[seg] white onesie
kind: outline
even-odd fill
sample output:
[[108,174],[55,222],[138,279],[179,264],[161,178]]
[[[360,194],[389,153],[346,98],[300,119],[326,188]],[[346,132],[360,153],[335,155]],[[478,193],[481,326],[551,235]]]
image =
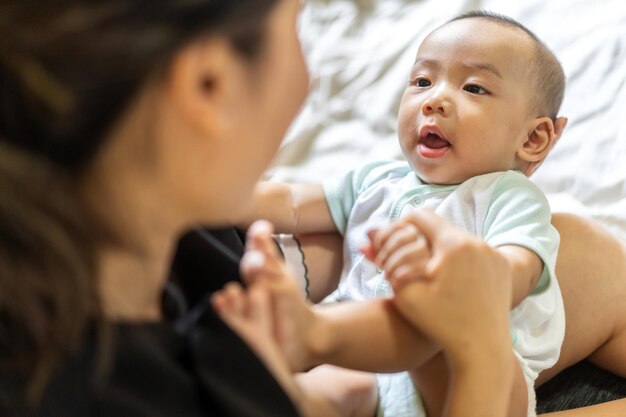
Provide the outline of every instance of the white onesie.
[[[406,162],[382,162],[371,164],[323,183],[330,212],[337,227],[344,237],[344,270],[336,295],[339,300],[357,300],[389,296],[392,290],[381,272],[357,249],[368,242],[367,231],[393,222],[417,207],[428,207],[457,226],[483,239],[489,246],[517,245],[535,252],[544,263],[543,273],[532,293],[510,312],[510,325],[514,349],[526,378],[529,392],[529,416],[535,416],[534,382],[540,372],[553,366],[558,359],[565,332],[565,314],[560,290],[554,271],[559,240],[558,233],[551,224],[550,207],[543,193],[523,174],[513,171],[491,173],[472,178],[459,185],[432,185],[423,183]],[[379,414],[391,417],[425,416],[419,399],[406,373],[379,376],[379,384],[381,409]]]

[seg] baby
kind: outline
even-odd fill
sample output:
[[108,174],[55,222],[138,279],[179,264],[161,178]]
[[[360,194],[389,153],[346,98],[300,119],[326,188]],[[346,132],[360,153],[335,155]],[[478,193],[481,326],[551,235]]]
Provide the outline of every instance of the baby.
[[[407,320],[417,324],[415,302],[411,297],[411,287],[429,275],[425,267],[430,256],[429,249],[410,213],[427,206],[457,226],[479,237],[506,258],[513,283],[511,298],[510,328],[514,352],[521,370],[511,398],[527,397],[527,408],[520,410],[511,409],[510,415],[534,415],[534,382],[540,372],[557,362],[565,328],[563,304],[554,272],[559,237],[551,223],[550,209],[544,195],[526,177],[544,160],[563,130],[566,120],[557,117],[564,91],[564,74],[558,60],[533,33],[509,18],[485,12],[472,12],[454,19],[429,34],[419,48],[400,107],[398,122],[398,136],[406,162],[383,162],[370,164],[319,185],[264,183],[258,185],[256,202],[251,217],[269,219],[280,233],[299,233],[339,231],[344,237],[344,270],[337,292],[338,300],[359,300],[389,296]],[[398,416],[441,415],[448,380],[444,355],[437,354],[423,366],[409,373],[379,376],[379,415]]]

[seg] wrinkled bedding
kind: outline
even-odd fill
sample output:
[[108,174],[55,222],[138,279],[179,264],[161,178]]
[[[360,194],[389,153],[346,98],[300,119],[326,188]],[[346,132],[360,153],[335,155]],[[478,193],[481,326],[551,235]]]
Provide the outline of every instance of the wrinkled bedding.
[[546,161],[532,178],[547,194],[554,211],[573,212],[597,219],[626,239],[626,3],[622,0],[527,0],[523,2],[488,0],[306,0],[299,24],[299,30],[311,75],[311,92],[299,116],[290,129],[267,177],[282,181],[316,182],[369,161],[402,157],[395,134],[398,105],[418,45],[425,35],[442,23],[464,11],[481,8],[509,15],[529,27],[555,52],[563,64],[567,78],[567,90],[561,114],[569,118],[569,124],[562,138]]

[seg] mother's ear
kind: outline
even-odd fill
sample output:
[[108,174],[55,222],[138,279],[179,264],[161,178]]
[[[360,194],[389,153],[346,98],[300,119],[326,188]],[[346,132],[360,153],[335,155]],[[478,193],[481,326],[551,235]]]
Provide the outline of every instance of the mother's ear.
[[523,166],[522,170],[527,177],[532,174],[546,158],[548,154],[555,144],[560,138],[567,124],[567,118],[563,117],[559,117],[554,121],[548,117],[541,117],[533,120],[528,132],[527,138],[523,145],[518,149],[517,154],[518,159],[522,161]]
[[204,137],[221,137],[222,130],[227,129],[230,122],[230,114],[231,74],[233,70],[233,53],[229,43],[222,39],[211,39],[193,43],[182,50],[174,57],[167,73],[167,89],[172,103],[186,124]]

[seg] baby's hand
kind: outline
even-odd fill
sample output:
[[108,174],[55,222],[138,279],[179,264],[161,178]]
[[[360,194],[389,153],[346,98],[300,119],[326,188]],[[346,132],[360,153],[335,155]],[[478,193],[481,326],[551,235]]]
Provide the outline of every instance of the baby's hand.
[[401,219],[385,228],[369,231],[368,236],[370,240],[370,244],[360,249],[364,255],[378,267],[384,270],[386,278],[395,290],[399,289],[411,282],[423,278],[426,265],[431,255],[426,239],[415,224],[405,219]]
[[262,287],[269,291],[271,298],[275,339],[285,354],[293,371],[299,371],[309,367],[308,347],[311,340],[315,338],[314,330],[315,316],[310,305],[306,300],[290,268],[285,263],[280,255],[272,237],[273,229],[272,225],[266,221],[257,221],[249,227],[246,244],[246,252],[241,262],[241,272],[244,279],[249,288]]

